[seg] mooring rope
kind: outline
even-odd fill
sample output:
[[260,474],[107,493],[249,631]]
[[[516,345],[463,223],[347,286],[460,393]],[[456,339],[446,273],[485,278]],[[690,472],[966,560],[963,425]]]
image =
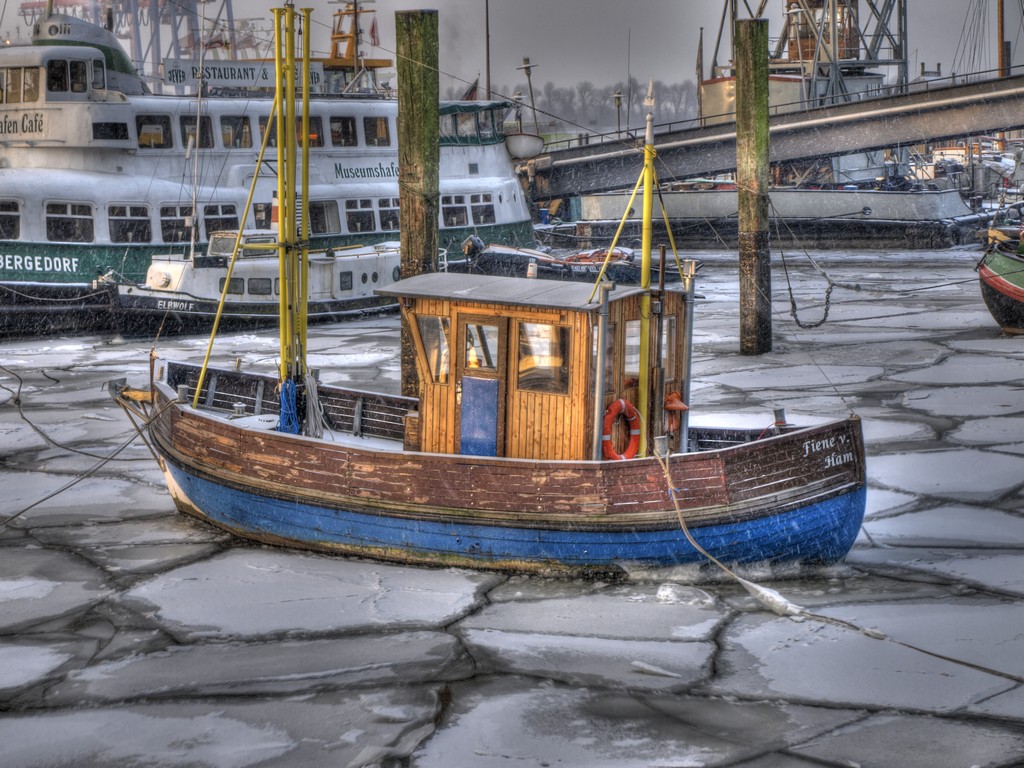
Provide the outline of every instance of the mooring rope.
[[1014,674],[934,651],[894,638],[879,630],[861,626],[853,622],[813,612],[791,601],[775,590],[742,578],[699,544],[690,531],[681,508],[669,465],[669,456],[662,456],[657,452],[653,453],[662,469],[673,505],[683,534],[693,548],[743,587],[762,606],[778,616],[807,619],[854,631],[871,639],[883,641],[954,664],[1003,678],[1018,683],[1024,683],[1024,676]]

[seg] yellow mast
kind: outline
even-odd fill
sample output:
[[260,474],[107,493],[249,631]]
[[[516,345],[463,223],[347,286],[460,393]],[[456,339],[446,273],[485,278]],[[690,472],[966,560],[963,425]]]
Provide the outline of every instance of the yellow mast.
[[653,83],[650,83],[644,104],[651,110],[647,113],[644,152],[641,256],[640,345],[639,355],[640,363],[637,410],[641,414],[640,439],[637,457],[647,456],[647,445],[651,415],[650,400],[651,336],[652,305],[650,285],[651,267],[651,254],[653,235],[654,164],[655,150],[653,144]]
[[[296,230],[299,215],[296,192],[298,160],[297,140],[298,118],[295,112],[296,97],[295,10],[290,5],[282,9],[274,9],[276,40],[275,48],[276,88],[278,107],[276,123],[278,170],[278,232],[279,274],[281,290],[280,321],[280,378],[296,380],[305,376],[307,287],[308,273],[308,223],[303,221],[301,234]],[[304,29],[302,74],[303,78],[301,126],[304,134],[302,148],[302,194],[304,200],[308,187],[308,99],[309,41],[308,32],[311,9],[303,9]]]

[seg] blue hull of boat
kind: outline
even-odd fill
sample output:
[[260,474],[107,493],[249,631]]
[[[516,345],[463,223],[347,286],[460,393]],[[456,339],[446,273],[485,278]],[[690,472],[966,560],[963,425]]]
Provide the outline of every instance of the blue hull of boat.
[[[648,530],[562,530],[450,523],[324,507],[264,496],[222,485],[188,472],[166,460],[167,469],[192,506],[189,511],[237,535],[271,543],[416,563],[488,567],[531,566],[537,569],[607,570],[626,563],[660,566],[707,562],[705,557],[694,549],[679,528]],[[866,489],[862,488],[802,507],[739,522],[698,527],[690,531],[699,544],[723,562],[740,563],[793,561],[830,564],[844,558],[857,536],[865,511]]]

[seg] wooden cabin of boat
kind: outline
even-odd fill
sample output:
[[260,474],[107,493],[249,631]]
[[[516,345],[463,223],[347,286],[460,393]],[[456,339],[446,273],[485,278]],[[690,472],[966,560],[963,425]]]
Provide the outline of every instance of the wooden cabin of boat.
[[[398,300],[415,348],[419,378],[419,410],[406,423],[406,446],[428,452],[543,460],[585,460],[601,458],[605,421],[615,424],[610,432],[615,453],[629,457],[629,431],[639,425],[606,415],[606,409],[620,398],[634,405],[639,402],[642,291],[634,286],[613,286],[597,289],[591,284],[467,274],[423,274],[377,290]],[[664,434],[664,392],[683,392],[687,365],[687,292],[678,285],[655,293],[650,340],[652,377],[651,416],[642,415],[651,436]],[[648,455],[642,443],[636,455]]]

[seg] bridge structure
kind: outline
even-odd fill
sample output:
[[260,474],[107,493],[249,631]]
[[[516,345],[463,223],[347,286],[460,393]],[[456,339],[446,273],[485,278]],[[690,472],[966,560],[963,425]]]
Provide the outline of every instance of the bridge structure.
[[[770,119],[770,159],[772,163],[834,157],[861,152],[941,142],[1024,128],[1024,75],[1013,75],[954,85],[911,86],[921,90],[774,115]],[[551,150],[529,161],[527,169],[532,182],[535,200],[569,197],[611,190],[631,189],[636,183],[643,143],[632,140]],[[736,167],[736,124],[728,123],[663,132],[655,134],[656,170],[660,182],[690,179],[734,171]]]

